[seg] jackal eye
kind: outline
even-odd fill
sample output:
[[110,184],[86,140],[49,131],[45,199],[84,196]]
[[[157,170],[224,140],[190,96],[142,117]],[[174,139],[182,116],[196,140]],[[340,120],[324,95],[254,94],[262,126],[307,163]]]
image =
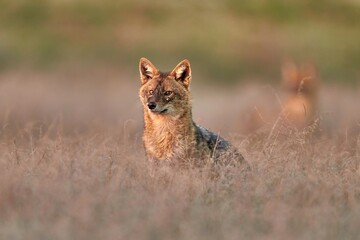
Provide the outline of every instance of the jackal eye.
[[149,90],[149,94],[152,95],[153,95],[154,91],[153,90]]
[[166,96],[170,96],[173,92],[171,91],[167,91],[163,94]]

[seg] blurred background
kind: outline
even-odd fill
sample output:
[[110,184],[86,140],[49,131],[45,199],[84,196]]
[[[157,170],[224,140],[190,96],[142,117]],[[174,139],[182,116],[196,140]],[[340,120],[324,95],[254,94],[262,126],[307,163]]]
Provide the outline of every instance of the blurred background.
[[281,101],[281,66],[288,60],[299,64],[310,63],[315,66],[317,78],[321,79],[320,98],[321,112],[325,113],[332,125],[341,126],[341,116],[347,115],[348,119],[357,119],[359,112],[357,105],[359,99],[360,61],[360,0],[336,0],[296,0],[292,1],[280,0],[208,1],[123,0],[119,1],[103,0],[0,0],[0,108],[3,130],[21,129],[27,126],[50,126],[56,122],[62,123],[69,132],[80,131],[89,124],[103,123],[117,125],[132,125],[136,134],[140,134],[142,123],[142,109],[137,96],[139,84],[138,63],[140,57],[147,57],[161,70],[170,70],[180,61],[186,57],[192,64],[194,108],[195,120],[217,130],[230,131],[244,129],[244,118],[254,109],[274,109]]

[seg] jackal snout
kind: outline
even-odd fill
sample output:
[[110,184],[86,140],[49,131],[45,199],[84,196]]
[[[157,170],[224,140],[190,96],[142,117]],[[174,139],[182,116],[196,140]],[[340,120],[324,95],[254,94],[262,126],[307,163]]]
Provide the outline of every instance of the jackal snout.
[[149,101],[147,105],[149,110],[153,113],[158,114],[165,114],[168,110],[171,107],[164,105],[166,106],[161,106],[155,102],[153,101]]
[[157,106],[156,102],[149,102],[147,105],[150,110],[154,110],[156,107]]

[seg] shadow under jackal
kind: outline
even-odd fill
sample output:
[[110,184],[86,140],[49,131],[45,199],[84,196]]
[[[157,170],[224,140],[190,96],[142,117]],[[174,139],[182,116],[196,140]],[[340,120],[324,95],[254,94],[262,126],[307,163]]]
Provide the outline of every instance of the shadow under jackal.
[[144,129],[143,140],[147,156],[149,160],[154,161],[158,160],[165,161],[187,162],[190,160],[197,165],[206,163],[208,160],[227,165],[244,161],[242,155],[226,140],[214,133],[194,123],[192,117],[191,97],[190,96],[189,87],[191,80],[191,68],[188,60],[181,61],[171,72],[165,73],[158,70],[150,61],[145,58],[141,58],[139,65],[141,84],[139,94],[144,110]]

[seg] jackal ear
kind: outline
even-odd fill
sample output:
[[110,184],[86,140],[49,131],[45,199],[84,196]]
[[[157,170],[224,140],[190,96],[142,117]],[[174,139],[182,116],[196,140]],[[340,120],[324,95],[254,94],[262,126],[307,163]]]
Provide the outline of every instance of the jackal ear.
[[141,58],[139,64],[139,68],[141,83],[144,84],[149,80],[155,76],[158,72],[158,71],[154,64],[152,64],[149,60],[145,58]]
[[190,62],[186,59],[182,61],[171,71],[170,75],[175,77],[176,80],[182,83],[185,88],[188,89],[191,81],[191,71]]

